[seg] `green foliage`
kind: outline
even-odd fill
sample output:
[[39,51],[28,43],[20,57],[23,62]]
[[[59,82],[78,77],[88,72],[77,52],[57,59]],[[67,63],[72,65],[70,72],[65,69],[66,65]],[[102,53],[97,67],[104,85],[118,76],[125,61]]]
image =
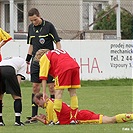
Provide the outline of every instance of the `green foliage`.
[[[121,10],[121,25],[122,35],[122,39],[133,39],[133,15],[129,12],[125,10]],[[116,30],[116,13],[114,9],[113,11],[102,19],[103,20],[98,21],[94,27],[94,30]],[[106,10],[102,10],[98,15],[98,18],[103,16],[106,12],[107,13],[108,10],[112,8],[108,7]]]
[[133,39],[133,16],[129,13],[125,11],[124,10],[121,14],[121,20],[122,34],[122,38],[125,39]]

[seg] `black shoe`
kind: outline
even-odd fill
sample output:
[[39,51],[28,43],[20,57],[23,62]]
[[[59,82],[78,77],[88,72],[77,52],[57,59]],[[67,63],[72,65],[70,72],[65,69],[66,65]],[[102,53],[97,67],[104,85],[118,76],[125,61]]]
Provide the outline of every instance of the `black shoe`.
[[26,120],[29,120],[33,118],[30,116],[25,117],[28,119]]
[[15,126],[25,126],[23,122],[15,122]]
[[32,120],[32,118],[33,117],[30,116],[26,117],[28,119],[23,123],[27,124],[31,124],[39,122],[36,120]]
[[35,120],[29,119],[25,121],[25,124],[30,124],[37,123],[39,121]]
[[4,122],[0,122],[0,126],[5,126]]
[[60,125],[59,121],[58,121],[53,124],[57,125]]
[[51,125],[49,126],[54,125],[60,125],[59,121],[55,122],[55,124],[52,120],[48,125]]

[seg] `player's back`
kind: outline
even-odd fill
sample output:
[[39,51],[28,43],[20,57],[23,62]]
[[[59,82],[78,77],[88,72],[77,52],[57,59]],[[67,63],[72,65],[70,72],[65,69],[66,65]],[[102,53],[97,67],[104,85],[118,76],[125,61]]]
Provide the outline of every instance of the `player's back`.
[[75,60],[64,50],[54,49],[56,50],[49,51],[47,54],[47,56],[50,61],[51,66],[50,67],[52,68],[49,68],[55,71],[55,75],[57,72],[58,74],[63,73],[63,72],[73,68],[75,68],[79,67],[79,66]]
[[26,72],[26,63],[24,59],[20,57],[11,57],[4,59],[0,62],[0,66],[11,66],[15,69],[16,73],[17,74],[21,74],[25,76]]

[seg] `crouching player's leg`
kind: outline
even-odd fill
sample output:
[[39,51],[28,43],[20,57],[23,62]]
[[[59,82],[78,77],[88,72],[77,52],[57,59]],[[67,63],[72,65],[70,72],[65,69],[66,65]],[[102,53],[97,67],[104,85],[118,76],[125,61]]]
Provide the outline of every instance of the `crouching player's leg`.
[[55,124],[59,122],[58,121],[60,118],[60,114],[62,107],[62,99],[63,89],[59,90],[55,90],[55,97],[54,104],[53,108],[56,113],[58,120],[56,118],[54,122]]
[[70,102],[71,111],[70,114],[70,124],[76,124],[77,123],[76,118],[78,107],[78,98],[76,93],[76,89],[80,88],[80,86],[81,88],[80,83],[79,68],[75,68],[71,70],[69,70],[67,71],[68,77],[68,79],[66,79],[70,82],[68,82],[70,86],[71,86],[68,90],[70,94],[70,99],[71,97]]
[[15,119],[15,126],[24,126],[24,122],[23,124],[20,120],[22,109],[22,102],[21,97],[14,95],[12,95],[12,96],[14,100],[14,105]]
[[78,107],[78,99],[76,93],[76,89],[72,89],[74,88],[70,89],[69,90],[71,99],[70,102],[71,111],[70,112],[70,124],[76,124],[77,123],[76,120],[77,113]]
[[0,94],[0,126],[5,126],[5,125],[3,121],[2,112],[2,100],[3,96],[4,95]]

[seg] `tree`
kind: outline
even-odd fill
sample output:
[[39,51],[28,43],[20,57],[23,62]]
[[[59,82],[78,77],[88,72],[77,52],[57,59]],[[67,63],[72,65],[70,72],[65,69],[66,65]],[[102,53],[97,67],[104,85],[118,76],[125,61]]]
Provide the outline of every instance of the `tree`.
[[[133,39],[133,15],[129,12],[123,8],[121,8],[121,25],[122,35],[122,39]],[[94,27],[94,30],[116,30],[116,13],[114,9],[111,13],[106,16],[101,20],[96,23]],[[102,16],[106,13],[108,12],[106,11],[112,8],[109,7],[105,10],[103,10],[99,12],[98,17],[98,18]]]

